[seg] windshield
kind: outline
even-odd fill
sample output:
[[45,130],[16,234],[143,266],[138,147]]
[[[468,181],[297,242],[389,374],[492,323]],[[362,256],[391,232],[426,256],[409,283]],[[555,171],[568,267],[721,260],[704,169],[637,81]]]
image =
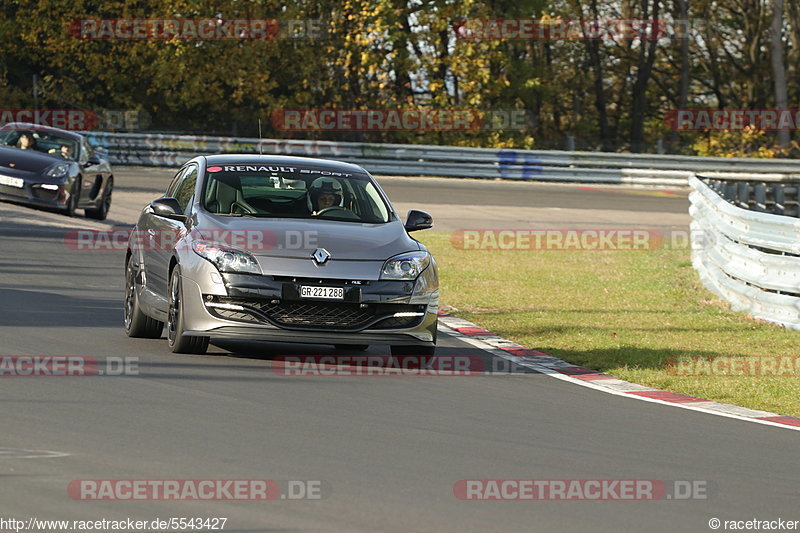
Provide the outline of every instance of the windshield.
[[203,196],[203,207],[211,213],[235,216],[253,216],[269,218],[318,218],[367,223],[384,223],[389,221],[389,208],[383,200],[370,176],[362,173],[347,173],[320,168],[256,164],[258,165],[233,165],[211,166],[206,169],[206,180]]
[[32,150],[75,161],[77,160],[78,148],[77,143],[74,138],[55,132],[31,130],[7,130],[5,131],[0,131],[0,145],[10,146],[22,149]]

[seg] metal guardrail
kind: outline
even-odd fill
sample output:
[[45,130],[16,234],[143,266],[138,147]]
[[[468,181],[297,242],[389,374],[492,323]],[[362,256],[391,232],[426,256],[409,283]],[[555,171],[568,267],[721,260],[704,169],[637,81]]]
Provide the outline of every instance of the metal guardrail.
[[740,172],[765,173],[800,180],[800,161],[759,159],[716,158],[641,154],[469,148],[463,147],[264,139],[158,134],[93,132],[88,135],[91,144],[108,152],[113,164],[177,167],[196,155],[220,153],[257,153],[306,156],[343,160],[359,164],[376,175],[431,176],[571,182],[665,185],[686,185],[693,172],[735,173]]
[[[728,184],[711,186],[697,176],[689,178],[692,222],[692,262],[706,288],[729,302],[734,310],[748,313],[754,317],[777,323],[791,329],[800,330],[800,219],[781,215],[750,210],[735,205],[718,194],[718,190],[727,188]],[[759,197],[766,198],[766,185]],[[764,184],[749,184],[754,190]],[[732,184],[738,188],[740,184]]]
[[[707,179],[707,184],[722,197],[733,205],[749,210],[795,217],[800,217],[800,183],[784,183],[779,180],[764,181],[764,176],[749,176],[750,181],[739,181],[716,179]],[[753,181],[760,178],[762,181]]]

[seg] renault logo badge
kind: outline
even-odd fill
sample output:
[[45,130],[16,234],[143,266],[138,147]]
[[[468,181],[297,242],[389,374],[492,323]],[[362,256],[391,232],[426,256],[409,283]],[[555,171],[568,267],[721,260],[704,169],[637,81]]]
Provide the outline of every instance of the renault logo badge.
[[318,248],[312,255],[313,260],[318,264],[324,264],[329,260],[331,256],[329,252],[323,248]]

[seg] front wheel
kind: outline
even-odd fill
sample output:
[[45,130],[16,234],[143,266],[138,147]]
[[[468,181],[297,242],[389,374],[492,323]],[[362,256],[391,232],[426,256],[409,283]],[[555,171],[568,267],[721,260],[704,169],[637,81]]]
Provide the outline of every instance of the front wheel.
[[78,177],[69,194],[70,195],[66,205],[61,212],[68,217],[72,217],[76,216],[76,212],[78,207],[79,196],[80,192],[79,187],[79,183],[80,177]]
[[113,189],[113,179],[110,178],[106,186],[99,206],[94,209],[85,209],[85,215],[89,218],[97,220],[104,220],[107,218],[110,208]]
[[167,338],[169,347],[173,353],[196,354],[202,354],[206,353],[209,342],[209,337],[201,336],[190,336],[184,335],[184,318],[182,306],[182,292],[181,288],[179,267],[176,266],[171,273],[169,285],[169,303],[167,327]]

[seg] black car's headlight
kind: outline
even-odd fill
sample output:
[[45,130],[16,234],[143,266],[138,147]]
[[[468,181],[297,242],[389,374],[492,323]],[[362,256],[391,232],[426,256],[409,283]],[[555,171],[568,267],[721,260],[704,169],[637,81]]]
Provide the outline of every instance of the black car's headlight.
[[54,165],[46,172],[46,176],[54,178],[61,178],[67,176],[69,173],[69,165],[64,163],[59,163]]
[[214,264],[220,272],[262,274],[259,264],[251,254],[243,251],[223,246],[212,242],[198,240],[193,242],[192,247],[195,253]]
[[380,277],[383,280],[415,280],[430,263],[430,256],[428,252],[424,251],[418,251],[416,252],[409,252],[395,256],[386,261],[383,266]]

